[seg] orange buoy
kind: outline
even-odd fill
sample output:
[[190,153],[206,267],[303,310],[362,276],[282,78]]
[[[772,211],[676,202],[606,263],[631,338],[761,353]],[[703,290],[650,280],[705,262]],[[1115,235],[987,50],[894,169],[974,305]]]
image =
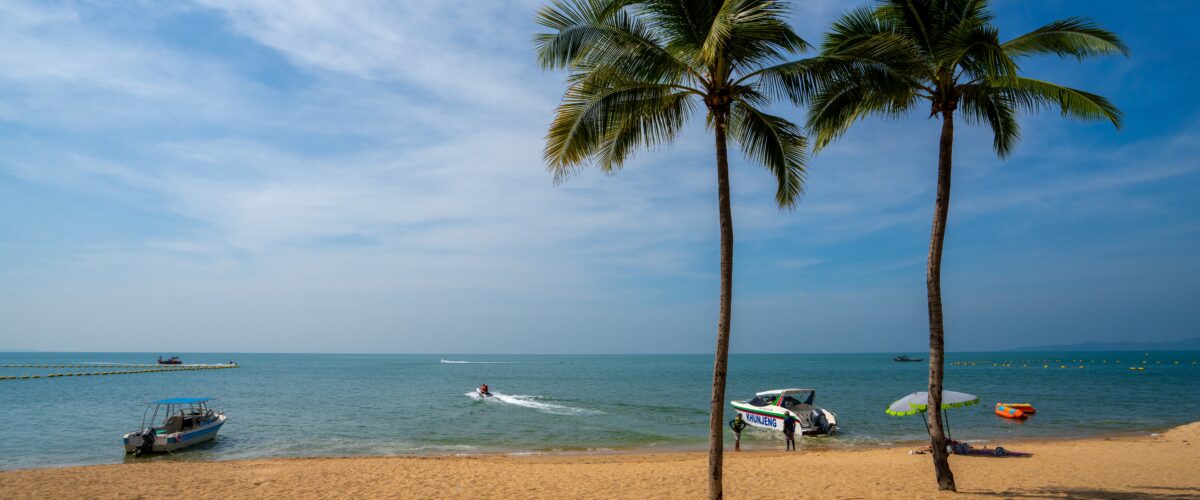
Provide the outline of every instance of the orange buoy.
[[1030,404],[1026,403],[998,403],[1021,411],[1027,415],[1031,415],[1036,413],[1036,409]]
[[1012,419],[1024,419],[1028,417],[1025,412],[1019,409],[1011,407],[998,402],[995,408],[995,413],[999,416]]

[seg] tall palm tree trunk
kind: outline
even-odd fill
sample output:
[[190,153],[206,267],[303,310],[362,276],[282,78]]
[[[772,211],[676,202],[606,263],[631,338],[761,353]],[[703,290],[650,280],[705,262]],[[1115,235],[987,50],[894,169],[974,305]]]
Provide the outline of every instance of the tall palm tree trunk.
[[723,418],[730,332],[733,258],[733,235],[726,137],[726,114],[717,111],[714,117],[716,142],[720,236],[720,300],[710,413],[709,444],[709,498],[715,500],[723,498],[722,481],[724,424]]
[[947,441],[942,424],[941,411],[944,365],[944,334],[940,279],[941,262],[950,198],[953,137],[953,108],[941,111],[943,122],[939,148],[937,190],[927,269],[927,288],[929,319],[930,341],[927,418],[929,423],[933,459],[939,490],[956,491],[955,481],[948,462]]

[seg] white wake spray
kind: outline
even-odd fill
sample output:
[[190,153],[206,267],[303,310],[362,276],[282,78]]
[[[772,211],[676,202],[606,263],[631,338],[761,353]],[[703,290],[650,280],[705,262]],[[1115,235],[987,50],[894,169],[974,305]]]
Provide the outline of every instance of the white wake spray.
[[537,401],[535,396],[521,395],[509,395],[496,392],[491,392],[492,396],[485,398],[475,391],[464,394],[472,399],[503,404],[508,404],[532,409],[552,414],[561,415],[592,415],[602,413],[598,411],[556,404]]

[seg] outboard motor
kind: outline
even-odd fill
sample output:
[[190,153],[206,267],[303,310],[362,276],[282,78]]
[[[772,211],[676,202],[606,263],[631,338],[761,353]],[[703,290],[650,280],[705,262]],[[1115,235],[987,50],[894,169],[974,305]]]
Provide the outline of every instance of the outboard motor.
[[141,432],[140,435],[141,441],[135,452],[135,457],[139,456],[145,453],[150,453],[153,451],[153,447],[155,440],[155,433],[153,427],[148,427]]
[[830,428],[830,424],[822,411],[813,409],[810,418],[814,426],[820,430],[822,434],[829,434]]

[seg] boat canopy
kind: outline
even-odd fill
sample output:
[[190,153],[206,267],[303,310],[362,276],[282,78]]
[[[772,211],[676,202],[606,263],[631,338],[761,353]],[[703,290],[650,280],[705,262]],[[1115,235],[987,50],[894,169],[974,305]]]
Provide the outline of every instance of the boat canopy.
[[159,404],[190,404],[206,402],[212,398],[206,397],[192,397],[190,398],[172,398],[155,401],[154,403]]
[[816,393],[814,389],[795,388],[788,389],[779,389],[759,392],[755,395],[760,397],[769,396],[777,396],[783,394],[791,394],[801,392],[812,392]]

